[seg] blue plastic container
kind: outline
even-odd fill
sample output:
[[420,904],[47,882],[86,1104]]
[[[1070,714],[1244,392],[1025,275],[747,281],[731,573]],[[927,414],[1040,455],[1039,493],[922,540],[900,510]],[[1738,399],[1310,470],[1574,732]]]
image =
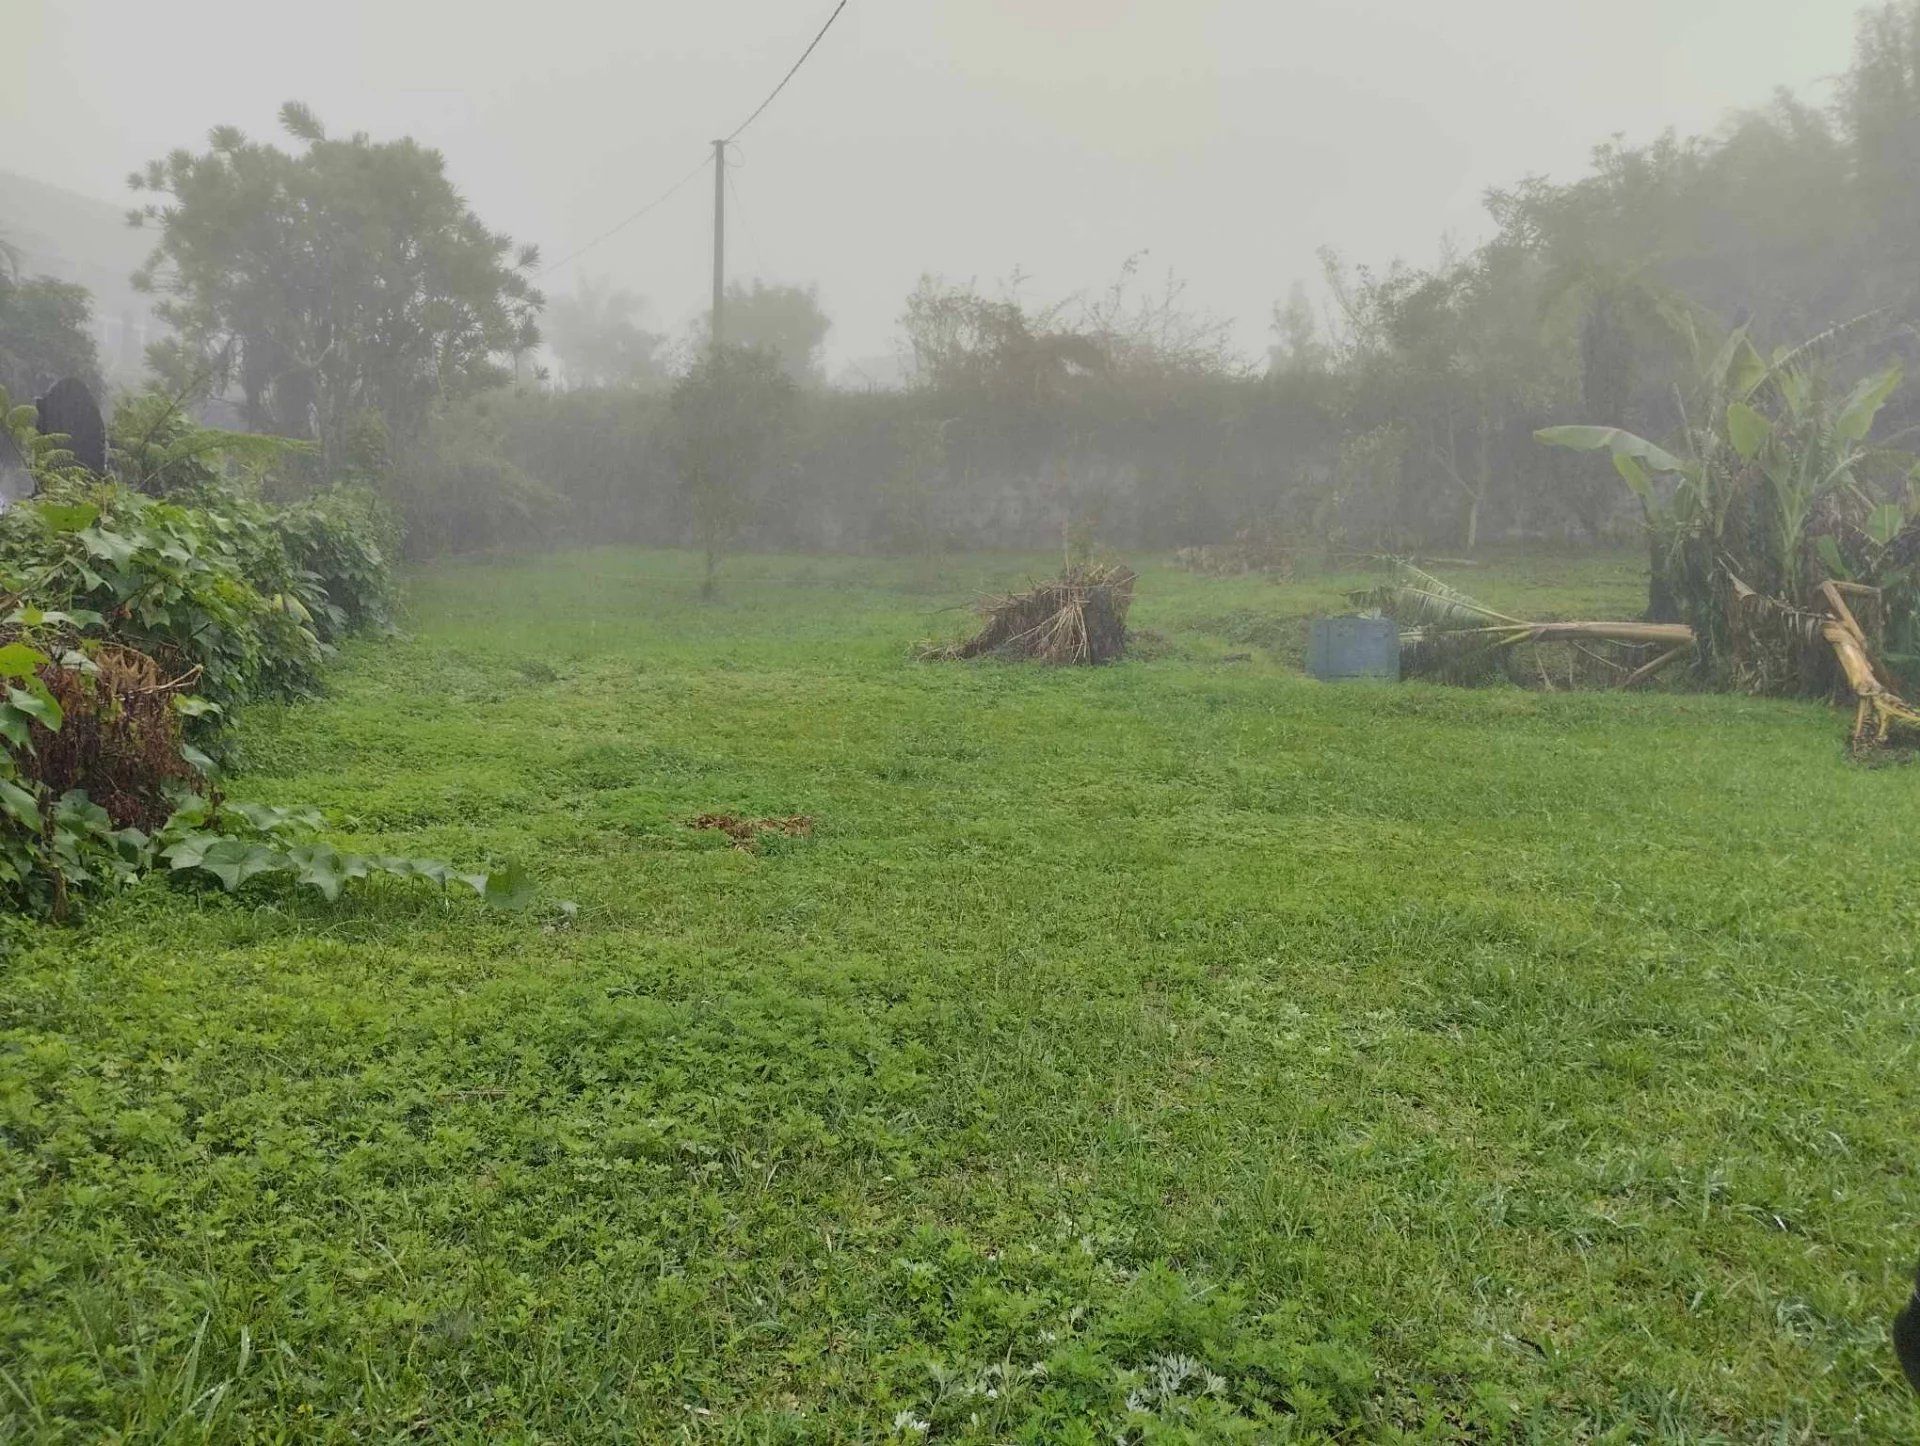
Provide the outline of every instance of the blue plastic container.
[[1387,617],[1341,616],[1312,620],[1310,629],[1307,669],[1313,677],[1326,681],[1357,679],[1399,680],[1400,672],[1399,624]]

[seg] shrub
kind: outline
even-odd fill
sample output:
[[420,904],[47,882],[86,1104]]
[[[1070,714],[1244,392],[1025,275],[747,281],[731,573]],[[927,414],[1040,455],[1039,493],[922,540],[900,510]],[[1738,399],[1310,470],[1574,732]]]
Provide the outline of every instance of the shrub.
[[390,561],[399,551],[399,528],[395,517],[369,488],[338,485],[280,509],[271,519],[291,566],[311,581],[314,591],[309,605],[319,637],[329,644],[355,632],[383,630],[392,626],[395,598]]
[[348,855],[319,839],[313,811],[225,804],[210,780],[213,761],[184,735],[213,743],[227,705],[265,696],[295,696],[315,690],[328,640],[388,619],[392,523],[370,496],[347,490],[327,492],[276,513],[248,494],[242,482],[202,466],[191,435],[155,408],[150,440],[166,434],[168,501],[64,467],[63,458],[0,393],[0,417],[32,465],[41,494],[0,517],[0,907],[64,920],[82,895],[132,883],[151,872],[215,880],[230,891],[261,875],[284,875],[333,899],[348,881],[378,874],[469,884],[491,904],[518,908],[530,893],[519,872],[462,875],[440,861]]
[[320,641],[302,619],[304,608],[292,594],[263,595],[248,579],[241,563],[247,528],[232,518],[146,497],[118,485],[57,476],[47,483],[43,495],[0,516],[0,585],[9,597],[49,611],[99,619],[96,629],[153,657],[174,676],[193,674],[198,690],[222,706],[266,695],[292,696],[313,686],[322,654]]

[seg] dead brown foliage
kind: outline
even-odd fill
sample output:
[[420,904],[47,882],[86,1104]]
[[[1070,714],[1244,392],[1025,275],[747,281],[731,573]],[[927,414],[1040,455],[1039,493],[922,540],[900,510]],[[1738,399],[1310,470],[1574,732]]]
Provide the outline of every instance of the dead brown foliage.
[[755,851],[762,836],[768,834],[790,837],[804,837],[812,834],[814,819],[805,815],[754,818],[731,813],[709,813],[687,820],[687,826],[694,829],[719,831],[727,835],[735,847],[747,851]]
[[57,733],[35,724],[31,731],[32,752],[20,759],[23,774],[57,796],[78,788],[107,812],[117,827],[158,828],[171,813],[173,786],[194,783],[198,777],[182,755],[179,717],[172,704],[173,696],[193,686],[198,670],[173,678],[149,655],[122,645],[102,644],[90,651],[90,669],[48,663],[37,671],[65,715]]
[[1295,567],[1295,551],[1272,525],[1254,524],[1237,530],[1231,543],[1182,547],[1175,551],[1175,564],[1185,570],[1208,576],[1239,576],[1257,573],[1267,574],[1277,582],[1292,578]]
[[1095,664],[1116,660],[1125,653],[1127,619],[1137,574],[1118,563],[1089,563],[1072,566],[1059,577],[1024,591],[985,600],[976,610],[985,622],[979,634],[965,642],[926,650],[924,657],[962,659],[991,655],[1029,659],[1056,665]]

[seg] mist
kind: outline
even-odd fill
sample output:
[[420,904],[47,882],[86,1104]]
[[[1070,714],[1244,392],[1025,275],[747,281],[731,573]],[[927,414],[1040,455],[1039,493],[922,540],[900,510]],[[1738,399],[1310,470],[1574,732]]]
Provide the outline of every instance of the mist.
[[[1296,280],[1319,286],[1318,247],[1373,261],[1433,261],[1444,235],[1468,245],[1487,234],[1482,192],[1534,172],[1569,179],[1608,135],[1701,134],[1784,85],[1818,100],[1851,51],[1846,9],[1785,0],[1536,4],[1515,0],[1437,7],[1400,0],[1290,4],[984,0],[980,3],[852,6],[773,113],[740,140],[732,264],[740,275],[817,285],[834,324],[828,365],[894,354],[901,301],[922,272],[992,281],[1024,271],[1048,298],[1103,285],[1132,254],[1189,280],[1196,305],[1231,319],[1243,350],[1264,350],[1268,309]],[[225,124],[266,136],[283,101],[301,99],[338,130],[412,136],[445,152],[453,178],[485,219],[556,259],[593,240],[685,172],[763,96],[819,22],[791,3],[611,7],[566,0],[535,13],[489,0],[460,8],[344,2],[315,25],[304,11],[225,0],[131,7],[108,0],[18,0],[7,19],[13,50],[31,59],[0,96],[1,168],[119,203],[126,173]],[[591,274],[648,297],[659,325],[679,329],[699,315],[707,290],[709,196],[696,187],[542,282],[557,295]]]
[[1920,815],[1920,0],[737,0],[692,4],[8,0],[0,47],[0,1441],[1070,1442],[1920,1441],[1914,1059]]

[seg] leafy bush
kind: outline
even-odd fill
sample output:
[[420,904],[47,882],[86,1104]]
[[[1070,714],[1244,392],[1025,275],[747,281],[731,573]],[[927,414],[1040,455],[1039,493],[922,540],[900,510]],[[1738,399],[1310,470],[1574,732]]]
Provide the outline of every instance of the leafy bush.
[[275,511],[210,461],[220,434],[180,424],[169,410],[144,408],[146,426],[120,461],[157,446],[157,470],[128,469],[149,482],[164,477],[168,500],[65,468],[63,455],[0,395],[0,415],[33,467],[42,494],[0,516],[0,879],[0,906],[61,920],[79,897],[129,884],[152,872],[215,880],[231,891],[259,875],[284,875],[333,899],[346,882],[376,874],[469,884],[491,904],[518,908],[529,892],[517,869],[498,875],[460,874],[442,861],[349,855],[318,839],[315,812],[225,803],[211,779],[213,761],[185,737],[212,745],[229,705],[267,696],[293,697],[314,691],[330,640],[389,620],[392,523],[374,498],[342,488]]
[[247,577],[247,562],[259,573],[268,554],[247,520],[148,498],[119,485],[62,477],[51,480],[43,495],[0,516],[0,585],[8,596],[46,610],[100,619],[93,627],[153,657],[177,676],[192,675],[200,692],[222,707],[265,696],[295,697],[316,687],[323,650],[304,604],[292,588],[266,596]]
[[71,472],[17,411],[12,420],[33,455],[43,495],[0,518],[0,589],[45,609],[100,614],[103,629],[182,674],[196,671],[197,690],[223,707],[260,697],[298,698],[318,691],[320,666],[332,643],[357,630],[389,625],[394,600],[389,560],[397,544],[394,521],[372,494],[360,488],[331,488],[277,510],[258,500],[257,485],[265,470],[292,445],[280,439],[249,437],[196,426],[166,397],[145,397],[123,406],[113,422],[114,460],[124,483],[111,485]]
[[116,408],[108,433],[116,474],[138,492],[184,500],[203,500],[209,490],[229,498],[235,482],[255,488],[272,472],[297,458],[314,456],[317,450],[311,443],[269,435],[229,431],[200,425],[184,410],[179,397],[152,393],[126,400]]
[[392,626],[395,599],[390,560],[399,552],[400,538],[397,520],[370,488],[340,485],[312,495],[275,512],[271,521],[292,567],[313,585],[308,605],[321,640],[330,643],[352,633],[383,630]]
[[[214,530],[233,544],[242,574],[263,596],[292,598],[309,614],[307,621],[322,643],[332,643],[349,633],[390,624],[393,598],[389,559],[399,551],[397,521],[367,486],[332,486],[276,508],[261,503],[260,492],[286,463],[315,455],[313,444],[200,426],[181,409],[176,398],[150,395],[130,400],[117,409],[111,430],[116,471],[128,487],[205,511]],[[304,691],[297,684],[281,691]]]

